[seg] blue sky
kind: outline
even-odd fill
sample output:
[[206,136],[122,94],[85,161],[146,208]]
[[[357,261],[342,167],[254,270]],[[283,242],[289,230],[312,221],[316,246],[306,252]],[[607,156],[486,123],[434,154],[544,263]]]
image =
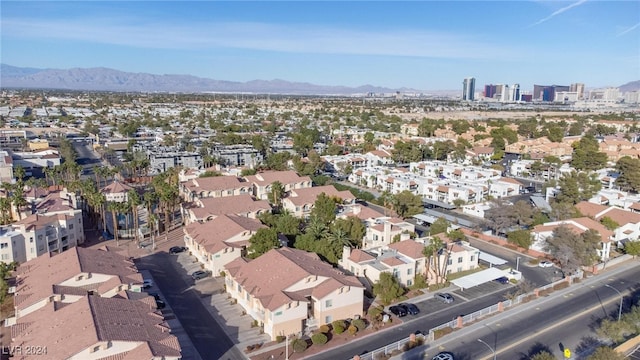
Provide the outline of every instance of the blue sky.
[[367,84],[396,88],[405,87],[423,90],[461,89],[463,77],[474,76],[477,87],[491,83],[520,83],[523,90],[531,90],[533,84],[568,84],[581,81],[588,87],[617,86],[632,80],[640,80],[640,1],[372,1],[260,1],[256,2],[186,1],[107,1],[1,1],[1,62],[13,66],[48,68],[107,67],[124,71],[160,74],[187,74],[221,80],[239,81],[280,79],[326,85],[357,86]]

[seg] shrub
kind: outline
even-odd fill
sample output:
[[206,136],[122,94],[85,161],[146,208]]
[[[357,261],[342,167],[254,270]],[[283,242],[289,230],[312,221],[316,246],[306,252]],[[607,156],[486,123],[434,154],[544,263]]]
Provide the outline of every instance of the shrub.
[[434,340],[442,337],[453,332],[453,329],[449,327],[445,327],[447,328],[439,329],[434,331]]
[[365,329],[366,328],[366,324],[364,320],[360,319],[356,319],[352,321],[352,325],[356,327],[358,331],[361,331]]
[[348,332],[352,335],[354,335],[358,332],[358,328],[355,326],[354,325],[350,325],[348,328]]
[[324,324],[319,327],[319,331],[324,334],[325,334],[329,333],[330,329],[328,325]]
[[293,351],[297,353],[303,352],[307,349],[308,345],[306,341],[302,339],[295,339],[294,341],[293,339],[292,345]]
[[377,319],[381,317],[383,310],[383,308],[381,307],[370,307],[368,311],[368,316],[372,319]]
[[286,340],[286,336],[282,335],[278,335],[277,337],[276,335],[276,339],[277,343],[282,343]]
[[313,344],[316,345],[322,345],[326,344],[328,340],[327,336],[323,333],[316,333],[318,334],[314,334],[311,338]]
[[254,350],[254,345],[249,345],[246,347],[246,351],[249,352]]
[[337,320],[332,323],[332,325],[333,329],[336,334],[340,334],[343,333],[346,327],[346,325],[344,321],[342,320]]

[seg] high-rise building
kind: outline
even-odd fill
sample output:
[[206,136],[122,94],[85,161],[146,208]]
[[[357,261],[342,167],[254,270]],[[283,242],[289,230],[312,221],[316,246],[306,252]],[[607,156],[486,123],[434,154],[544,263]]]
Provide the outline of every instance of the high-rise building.
[[513,84],[511,88],[510,87],[509,95],[510,101],[515,102],[520,101],[520,85],[518,84]]
[[471,77],[467,78],[465,78],[463,82],[463,91],[462,100],[472,101],[474,100],[475,90],[475,78]]
[[505,85],[502,86],[500,100],[502,102],[508,102],[509,100],[509,86],[505,84]]
[[533,100],[539,100],[552,102],[555,98],[555,92],[569,91],[569,86],[552,85],[548,86],[542,85],[534,85]]
[[484,97],[489,98],[493,98],[496,93],[497,89],[497,86],[492,84],[488,84],[490,85],[485,85],[484,96]]
[[578,99],[583,99],[585,86],[584,83],[574,83],[570,85],[569,93],[570,92],[576,92],[578,96]]

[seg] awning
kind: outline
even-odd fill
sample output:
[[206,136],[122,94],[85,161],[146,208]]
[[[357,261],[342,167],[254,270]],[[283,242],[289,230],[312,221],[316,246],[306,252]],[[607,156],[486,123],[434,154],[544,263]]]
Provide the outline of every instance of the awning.
[[505,271],[501,270],[497,268],[490,268],[452,281],[450,282],[462,289],[462,290],[489,282],[499,278],[505,276]]
[[480,252],[479,260],[484,261],[492,265],[492,266],[497,265],[502,265],[507,263],[507,260],[497,257],[488,253],[482,252]]

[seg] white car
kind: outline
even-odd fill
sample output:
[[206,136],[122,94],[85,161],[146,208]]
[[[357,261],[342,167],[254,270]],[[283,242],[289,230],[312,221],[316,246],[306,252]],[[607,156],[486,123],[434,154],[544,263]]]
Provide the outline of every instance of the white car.
[[553,267],[553,263],[549,261],[542,261],[539,263],[539,267],[546,268]]
[[443,352],[439,353],[432,358],[432,360],[454,360],[453,354],[452,354],[448,352]]

